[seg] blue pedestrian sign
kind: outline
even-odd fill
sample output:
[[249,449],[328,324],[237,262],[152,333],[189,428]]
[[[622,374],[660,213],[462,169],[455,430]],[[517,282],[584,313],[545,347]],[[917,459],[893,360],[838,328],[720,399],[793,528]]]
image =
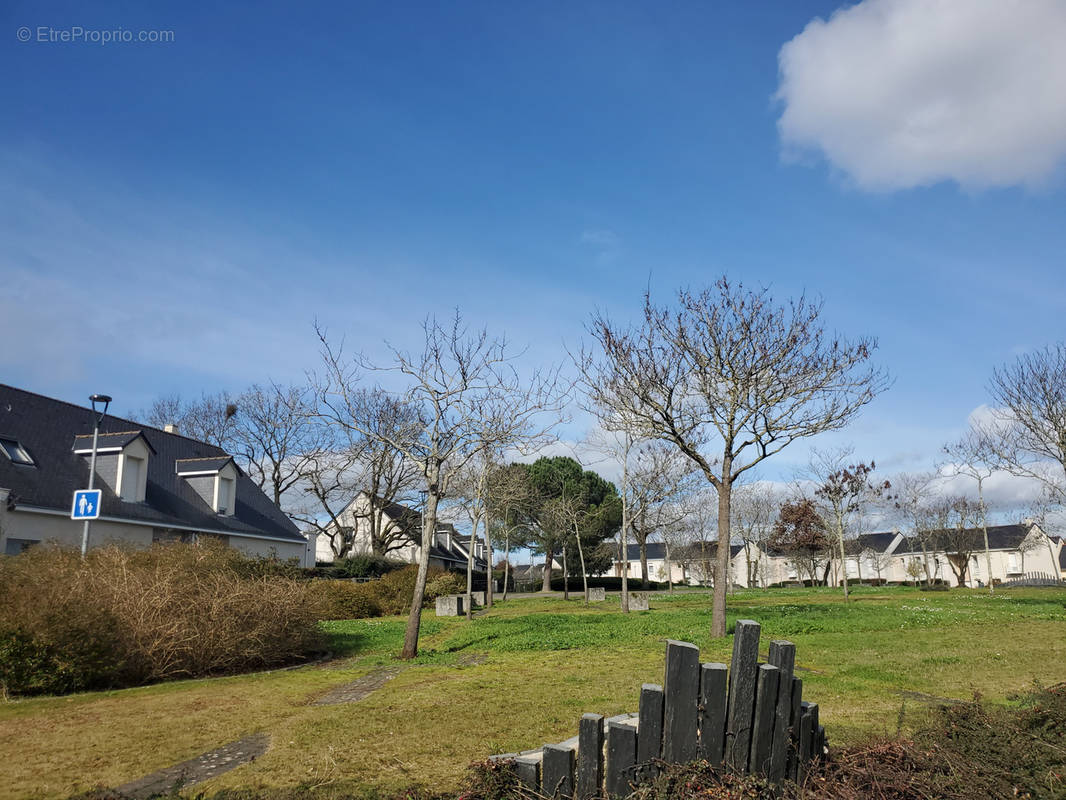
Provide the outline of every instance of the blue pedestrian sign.
[[74,491],[71,514],[71,519],[76,520],[82,520],[95,519],[99,517],[101,493],[101,489],[93,489],[89,490],[80,490]]

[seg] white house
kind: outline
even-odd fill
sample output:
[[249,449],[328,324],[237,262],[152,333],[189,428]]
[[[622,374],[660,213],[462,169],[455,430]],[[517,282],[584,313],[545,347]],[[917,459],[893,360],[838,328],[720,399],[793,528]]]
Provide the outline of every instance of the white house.
[[[221,448],[169,431],[108,415],[100,423],[94,486],[102,491],[98,518],[91,523],[90,547],[112,542],[149,546],[154,542],[219,540],[250,555],[295,558],[305,565],[311,563],[313,552],[295,526]],[[12,556],[35,544],[48,541],[80,548],[84,523],[70,519],[74,491],[88,486],[95,411],[0,384],[0,553]]]
[[[320,563],[332,563],[337,557],[330,540],[338,533],[350,545],[346,555],[367,555],[373,552],[371,537],[371,518],[375,514],[379,532],[383,532],[389,541],[383,554],[390,559],[410,563],[418,563],[421,550],[422,520],[420,512],[396,502],[383,502],[362,490],[338,515],[338,525],[330,526],[329,533],[317,536],[316,557]],[[460,533],[449,523],[438,521],[430,554],[430,565],[450,569],[465,569],[468,561],[471,537]],[[486,568],[484,543],[479,539],[474,542],[474,569],[482,573]]]

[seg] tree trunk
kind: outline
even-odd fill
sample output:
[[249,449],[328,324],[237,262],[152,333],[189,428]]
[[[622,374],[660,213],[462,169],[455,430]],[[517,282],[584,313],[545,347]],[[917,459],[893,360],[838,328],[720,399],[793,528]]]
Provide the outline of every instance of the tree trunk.
[[553,559],[553,551],[551,547],[548,546],[545,566],[542,581],[542,592],[550,592],[551,588],[550,584]]
[[569,600],[568,581],[568,564],[565,543],[562,549],[563,569],[563,577],[564,601]]
[[622,613],[629,613],[628,572],[628,528],[629,524],[628,513],[628,460],[631,444],[630,435],[626,433],[621,483],[622,487],[622,519],[621,542],[621,562],[622,566],[621,583],[621,594],[620,605]]
[[584,595],[584,602],[586,606],[589,604],[589,592],[586,568],[583,553],[583,549],[579,533],[575,528],[575,534],[579,555],[582,574],[583,589]]
[[476,515],[472,521],[472,527],[470,539],[468,545],[468,555],[466,575],[465,612],[467,621],[472,620],[472,586],[473,566],[478,523],[478,518]]
[[666,568],[666,572],[668,584],[668,590],[673,593],[674,585],[672,577],[672,569],[670,557],[669,543],[664,541],[664,554],[665,552],[664,564]]
[[417,657],[421,615],[431,551],[436,524],[438,493],[439,467],[431,469],[427,482],[428,491],[423,516],[422,544],[410,611],[405,631],[404,645],[400,657],[407,660]]
[[509,533],[505,533],[505,550],[504,571],[502,591],[502,600],[506,601],[508,591],[509,569]]
[[838,540],[841,557],[841,565],[843,592],[846,605],[849,601],[848,582],[848,573],[846,561],[846,557],[844,537],[844,525],[842,516],[838,512],[837,526]]
[[488,518],[486,518],[485,531],[486,557],[486,609],[492,608],[493,602],[493,585],[494,581],[493,574],[493,553],[489,531]]
[[717,570],[713,590],[712,628],[711,633],[712,638],[726,636],[726,599],[729,580],[730,552],[730,540],[732,461],[728,447],[722,463],[721,481],[718,487],[718,498],[719,504],[717,526],[718,535],[717,548]]
[[647,560],[647,531],[643,527],[643,519],[642,521],[641,534],[636,534],[639,544],[639,549],[641,565],[641,581],[642,589],[647,590],[649,587],[649,580]]

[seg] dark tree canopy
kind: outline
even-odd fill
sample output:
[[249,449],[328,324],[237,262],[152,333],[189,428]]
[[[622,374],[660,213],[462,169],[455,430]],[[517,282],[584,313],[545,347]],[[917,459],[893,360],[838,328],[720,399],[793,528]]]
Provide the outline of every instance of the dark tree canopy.
[[566,546],[568,558],[576,552],[577,542],[573,534],[574,526],[578,527],[586,560],[590,571],[602,571],[610,566],[610,559],[602,549],[594,553],[599,544],[611,537],[619,530],[621,522],[621,500],[614,485],[594,472],[585,469],[573,458],[560,456],[542,458],[524,467],[528,474],[533,500],[529,509],[531,538],[535,550],[545,555],[548,573],[552,555],[560,553]]

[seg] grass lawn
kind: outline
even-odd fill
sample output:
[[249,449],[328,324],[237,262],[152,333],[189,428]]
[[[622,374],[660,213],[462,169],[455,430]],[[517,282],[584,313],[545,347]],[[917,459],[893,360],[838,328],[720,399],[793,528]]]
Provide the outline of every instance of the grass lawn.
[[[468,762],[497,752],[528,748],[574,735],[581,713],[635,711],[641,682],[661,682],[664,639],[683,639],[700,645],[704,661],[728,661],[732,639],[710,641],[710,596],[700,592],[652,595],[651,610],[622,616],[615,597],[591,607],[554,598],[509,601],[471,622],[424,615],[422,656],[365,700],[347,705],[312,706],[312,700],[383,665],[395,664],[405,622],[398,618],[325,623],[341,657],[329,663],[270,673],[181,682],[134,689],[0,703],[0,797],[64,797],[93,786],[116,786],[257,731],[270,732],[271,749],[261,758],[195,788],[210,793],[226,788],[282,789],[310,785],[325,797],[336,791],[385,791],[416,783],[445,788],[456,784]],[[919,724],[929,705],[914,694],[968,700],[976,693],[1004,703],[1014,691],[1066,681],[1066,589],[1003,590],[992,597],[981,591],[921,592],[907,588],[859,588],[846,608],[837,590],[810,589],[739,592],[731,598],[730,619],[753,618],[763,625],[763,652],[771,637],[794,640],[806,697],[819,703],[829,738],[835,745]]]

